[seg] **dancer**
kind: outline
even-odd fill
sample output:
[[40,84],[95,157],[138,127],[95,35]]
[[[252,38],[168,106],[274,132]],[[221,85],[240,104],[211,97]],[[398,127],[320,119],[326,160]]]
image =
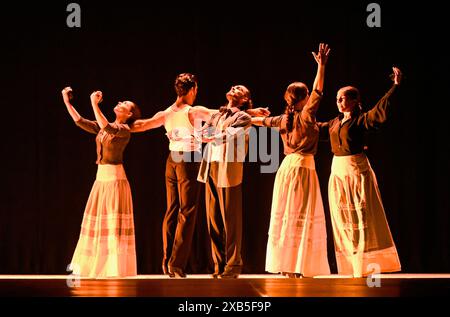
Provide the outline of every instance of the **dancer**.
[[312,53],[318,65],[311,96],[306,85],[300,82],[295,82],[289,85],[284,95],[287,106],[284,114],[275,117],[261,118],[252,118],[252,124],[278,128],[283,141],[285,158],[277,172],[274,185],[269,233],[266,255],[266,271],[274,273],[282,273],[290,277],[312,276],[330,274],[327,252],[326,229],[324,211],[314,159],[317,149],[319,130],[315,116],[322,96],[325,68],[330,50],[327,44],[321,43],[317,54]]
[[[165,110],[157,113],[151,118],[138,120],[132,125],[131,132],[140,132],[159,127],[164,125],[170,142],[169,145],[170,153],[167,159],[165,176],[166,182],[167,208],[163,222],[163,259],[162,266],[163,272],[171,277],[183,278],[187,276],[184,271],[189,257],[195,225],[199,194],[200,184],[197,180],[197,176],[201,159],[201,141],[196,138],[196,128],[200,130],[202,122],[208,121],[218,111],[199,106],[192,106],[196,98],[198,87],[197,79],[195,75],[188,73],[182,73],[177,76],[175,82],[175,90],[177,94],[177,100]],[[265,115],[269,113],[266,108],[254,109],[254,114]]]
[[251,125],[251,116],[240,109],[252,108],[250,92],[245,86],[239,85],[232,87],[226,95],[228,102],[227,106],[222,107],[219,113],[214,114],[206,125],[208,134],[202,140],[208,142],[198,175],[198,180],[206,185],[205,196],[208,226],[211,242],[213,260],[215,265],[213,278],[237,278],[241,272],[243,264],[241,253],[242,227],[242,190],[241,186],[243,173],[243,164],[248,148],[248,130]]
[[69,86],[62,90],[63,100],[70,115],[77,125],[81,128],[96,135],[98,169],[96,179],[92,188],[84,213],[79,239],[69,267],[74,273],[83,277],[98,278],[134,276],[137,274],[132,197],[129,184],[123,166],[123,152],[130,139],[130,129],[128,125],[141,116],[136,104],[130,101],[119,102],[114,109],[116,120],[110,124],[99,108],[99,104],[102,100],[102,92],[98,91],[93,92],[90,97],[96,121],[87,120],[80,116],[70,101],[72,90]]
[[386,218],[375,174],[371,167],[368,159],[363,151],[363,138],[365,131],[377,129],[386,119],[386,114],[392,95],[400,83],[402,75],[398,68],[393,67],[394,77],[394,84],[372,109],[367,112],[362,112],[359,92],[355,87],[347,86],[340,89],[337,94],[337,105],[340,115],[327,123],[321,124],[329,133],[332,151],[334,154],[329,182],[328,194],[335,245],[336,258],[339,274],[350,275],[361,277],[375,272],[393,272],[402,270],[395,245]]

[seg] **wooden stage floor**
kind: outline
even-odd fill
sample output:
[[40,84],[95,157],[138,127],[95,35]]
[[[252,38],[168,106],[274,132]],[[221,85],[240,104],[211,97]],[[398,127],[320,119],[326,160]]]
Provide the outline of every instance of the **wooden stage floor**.
[[21,297],[137,297],[215,298],[219,297],[223,298],[244,297],[254,298],[277,297],[289,298],[296,297],[320,298],[329,297],[381,297],[450,296],[450,274],[380,274],[377,280],[370,278],[349,278],[344,276],[334,275],[311,278],[291,279],[275,275],[241,275],[238,279],[226,280],[213,279],[208,275],[190,275],[183,279],[172,279],[162,275],[140,275],[134,278],[116,279],[74,279],[70,276],[64,275],[0,275],[0,297],[16,298]]

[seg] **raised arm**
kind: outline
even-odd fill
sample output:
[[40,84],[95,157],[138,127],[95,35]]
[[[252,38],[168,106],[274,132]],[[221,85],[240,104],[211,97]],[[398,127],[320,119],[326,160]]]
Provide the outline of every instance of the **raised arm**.
[[90,96],[92,106],[96,120],[101,129],[108,125],[108,122],[106,118],[101,111],[98,104],[102,101],[102,92],[100,91],[94,91]]
[[327,62],[330,50],[327,44],[320,43],[318,53],[312,53],[317,64],[317,70],[316,75],[313,86],[313,91],[312,91],[308,100],[301,113],[301,118],[307,122],[313,123],[317,122],[316,121],[315,115],[318,109],[322,95],[324,82],[325,72],[325,66]]
[[72,93],[72,89],[71,87],[67,87],[62,90],[62,94],[64,102],[69,113],[73,120],[76,124],[78,126],[82,129],[88,132],[93,134],[97,134],[99,132],[100,128],[97,123],[97,122],[85,119],[79,115],[79,114],[73,106],[70,101]]
[[320,92],[321,94],[323,91],[324,80],[325,72],[325,66],[327,62],[330,50],[330,49],[327,44],[321,43],[320,43],[318,52],[317,54],[313,52],[312,53],[318,65],[316,75],[313,86],[313,91],[316,90]]
[[398,68],[394,66],[392,69],[393,69],[393,76],[394,76],[393,80],[395,85],[400,85],[400,83],[402,79],[403,76],[402,73],[399,68]]
[[62,91],[63,100],[66,106],[67,110],[75,123],[81,119],[81,117],[74,107],[71,103],[70,101],[72,93],[72,91],[73,91],[71,87],[65,87]]
[[163,111],[159,111],[152,117],[148,119],[140,119],[135,121],[131,126],[131,132],[142,132],[162,126],[165,122],[165,112]]
[[266,117],[270,115],[270,110],[267,108],[269,107],[256,107],[258,108],[247,109],[245,112],[251,116],[254,117]]
[[372,109],[365,113],[360,117],[359,124],[363,124],[366,129],[375,129],[379,127],[383,123],[387,120],[387,111],[389,107],[390,103],[390,99],[396,89],[400,84],[402,77],[402,73],[397,67],[393,67],[394,76],[393,78],[394,84],[389,90],[377,103]]

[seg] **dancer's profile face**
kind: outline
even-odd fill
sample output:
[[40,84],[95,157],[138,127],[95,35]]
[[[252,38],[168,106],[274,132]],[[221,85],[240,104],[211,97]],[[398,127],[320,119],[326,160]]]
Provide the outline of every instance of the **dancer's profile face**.
[[121,101],[115,106],[114,111],[115,113],[117,118],[120,119],[128,119],[132,114],[131,110],[132,108],[133,103],[130,101]]
[[352,100],[347,96],[346,95],[346,90],[342,89],[338,91],[336,98],[337,105],[339,112],[343,113],[346,112],[351,112],[355,106],[357,102],[356,100]]

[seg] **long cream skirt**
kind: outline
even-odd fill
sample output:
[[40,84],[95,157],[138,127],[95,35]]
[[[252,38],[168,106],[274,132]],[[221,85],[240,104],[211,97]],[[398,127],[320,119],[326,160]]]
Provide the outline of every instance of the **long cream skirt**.
[[329,200],[335,245],[336,258],[339,274],[351,275],[359,277],[373,273],[401,271],[401,267],[397,251],[387,221],[375,175],[365,154],[359,154],[348,156],[334,156],[329,184]]
[[269,234],[266,255],[266,271],[274,273],[283,272],[300,273],[306,276],[325,275],[330,273],[327,255],[326,229],[323,204],[317,175],[315,170],[314,155],[289,154],[284,159],[277,173],[274,186]]
[[135,240],[132,198],[129,184],[122,165],[98,165],[97,176],[90,194],[85,210],[79,238],[70,266],[74,273],[83,277],[99,278],[104,277],[118,277],[133,276],[137,274],[136,263]]

